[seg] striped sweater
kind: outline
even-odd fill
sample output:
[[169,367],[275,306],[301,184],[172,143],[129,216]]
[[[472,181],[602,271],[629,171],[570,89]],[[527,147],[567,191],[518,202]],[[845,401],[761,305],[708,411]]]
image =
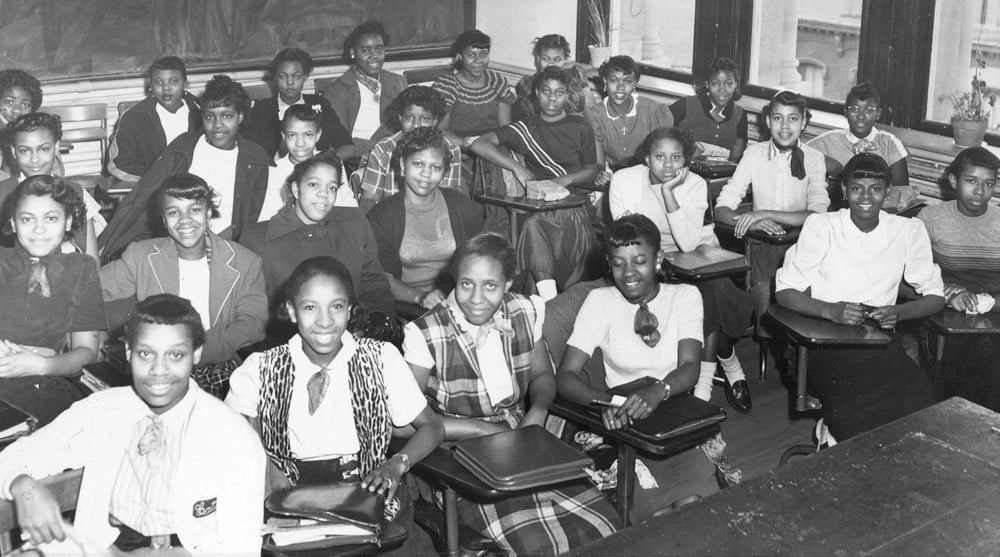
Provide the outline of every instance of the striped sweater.
[[935,261],[941,268],[945,284],[958,284],[974,292],[1000,293],[1000,208],[990,205],[985,214],[979,217],[968,217],[959,213],[955,200],[924,208],[917,217],[925,223],[931,241]]

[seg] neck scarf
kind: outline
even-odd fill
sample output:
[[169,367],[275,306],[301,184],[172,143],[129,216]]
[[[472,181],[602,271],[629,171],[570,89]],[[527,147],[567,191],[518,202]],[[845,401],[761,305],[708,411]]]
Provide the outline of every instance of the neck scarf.
[[62,271],[62,266],[59,260],[60,253],[58,247],[55,252],[40,258],[32,256],[18,243],[14,248],[23,259],[26,267],[29,271],[27,290],[28,294],[36,293],[46,298],[51,297],[51,282],[57,280]]
[[311,376],[307,383],[308,398],[309,398],[308,408],[310,415],[314,414],[320,405],[328,390],[330,382],[330,378],[327,365]]
[[373,99],[376,103],[380,101],[380,93],[381,85],[379,79],[370,77],[357,70],[356,72],[357,82],[372,93]]
[[644,343],[651,347],[655,347],[662,338],[658,330],[659,323],[657,317],[648,309],[648,302],[655,298],[659,291],[659,284],[651,297],[647,300],[635,302],[629,300],[629,302],[639,306],[636,312],[634,320],[634,332],[642,339]]
[[[515,332],[509,319],[502,316],[503,308],[501,306],[489,321],[479,326],[472,341],[475,347],[478,350],[484,347],[491,330],[495,330],[503,337],[510,338],[514,336]],[[478,328],[466,319],[452,292],[446,300],[448,308],[457,324],[464,334],[471,336],[469,331]]]

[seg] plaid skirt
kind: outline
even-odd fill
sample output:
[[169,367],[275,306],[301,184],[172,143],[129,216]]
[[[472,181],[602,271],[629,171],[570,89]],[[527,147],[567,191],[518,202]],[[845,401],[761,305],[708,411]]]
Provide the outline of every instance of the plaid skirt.
[[588,265],[593,251],[597,249],[597,240],[585,207],[579,207],[532,214],[523,220],[516,248],[518,270],[524,272],[538,272],[554,278],[560,291],[587,278]]
[[460,498],[458,504],[458,511],[462,521],[471,528],[501,545],[511,555],[525,554],[546,555],[557,555],[615,533],[619,519],[617,512],[608,500],[588,482],[580,481],[551,489],[515,496],[492,503],[480,503]]

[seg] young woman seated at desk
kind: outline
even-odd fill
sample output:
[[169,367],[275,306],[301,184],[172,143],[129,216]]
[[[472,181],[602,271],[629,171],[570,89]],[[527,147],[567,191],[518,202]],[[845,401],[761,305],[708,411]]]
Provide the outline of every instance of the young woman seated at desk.
[[[682,284],[662,284],[656,281],[656,267],[663,255],[659,248],[660,234],[654,223],[642,214],[631,214],[616,220],[609,229],[607,253],[614,285],[591,290],[580,309],[557,375],[559,393],[570,402],[586,405],[593,400],[612,402],[612,395],[603,389],[604,385],[591,385],[583,377],[584,367],[596,349],[601,348],[604,360],[606,387],[613,388],[632,383],[638,385],[620,406],[606,408],[603,413],[605,428],[619,429],[650,416],[656,408],[670,396],[691,390],[698,379],[703,330],[702,298],[694,286]],[[637,490],[632,518],[636,523],[677,501],[693,496],[704,497],[719,490],[712,465],[727,467],[722,458],[721,439],[717,439],[664,459],[641,458],[660,486],[656,488]]]
[[[895,329],[900,321],[927,317],[944,307],[943,288],[940,269],[934,264],[927,232],[919,220],[885,214],[881,210],[890,182],[889,167],[882,157],[864,152],[851,158],[841,178],[850,209],[808,216],[797,244],[790,248],[776,278],[776,303],[801,314],[850,325],[874,324],[888,332],[892,340],[885,348],[826,347],[809,350],[809,391],[820,399],[828,428],[838,442],[935,403],[940,399],[927,374],[907,355]],[[896,303],[901,280],[915,288],[920,297],[912,301]]]
[[[490,234],[479,234],[460,247],[454,256],[456,287],[448,297],[419,318],[405,326],[404,354],[431,407],[443,416],[446,441],[479,436],[534,424],[544,425],[556,388],[547,347],[541,338],[545,305],[537,295],[530,298],[508,292],[514,275],[514,249],[501,237]],[[481,503],[459,498],[459,517],[473,529],[515,554],[557,554],[614,533],[618,517],[608,501],[584,480],[510,497],[493,503]]]

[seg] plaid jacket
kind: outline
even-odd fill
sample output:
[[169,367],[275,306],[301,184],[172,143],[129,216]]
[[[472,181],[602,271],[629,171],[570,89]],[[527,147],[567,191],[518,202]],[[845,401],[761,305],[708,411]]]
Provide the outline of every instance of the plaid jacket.
[[494,422],[523,417],[522,402],[526,394],[530,375],[531,355],[534,346],[533,329],[537,315],[530,300],[520,295],[506,293],[497,318],[509,321],[515,332],[514,337],[502,336],[504,356],[512,372],[514,395],[494,406],[490,400],[483,381],[473,338],[456,323],[447,303],[440,304],[413,322],[422,333],[435,362],[435,366],[429,378],[425,392],[430,406],[439,413],[459,417],[483,418]]

